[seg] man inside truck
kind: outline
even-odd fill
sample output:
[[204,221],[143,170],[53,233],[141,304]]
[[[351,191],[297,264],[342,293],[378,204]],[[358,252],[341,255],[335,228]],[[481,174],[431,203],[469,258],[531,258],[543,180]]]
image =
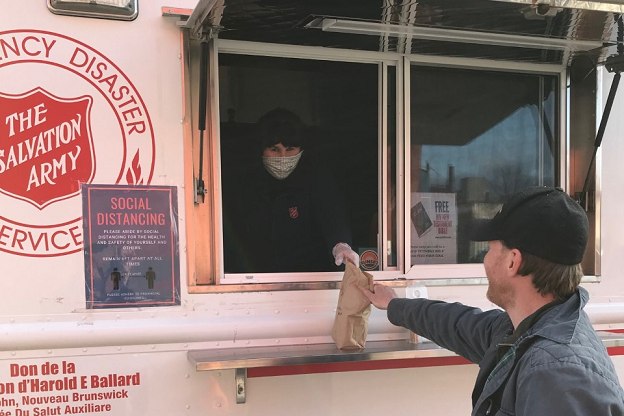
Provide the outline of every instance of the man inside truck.
[[351,248],[351,237],[344,200],[335,183],[335,178],[304,149],[304,127],[300,118],[292,112],[282,108],[275,108],[261,117],[257,124],[257,155],[250,169],[238,173],[224,189],[224,214],[225,270],[229,273],[251,273],[332,271],[349,260],[359,266],[359,256]]
[[486,297],[502,309],[484,311],[459,304],[425,299],[402,299],[390,288],[376,283],[373,292],[362,290],[376,307],[387,311],[388,319],[395,325],[407,328],[477,364],[480,368],[472,395],[473,415],[624,415],[624,394],[609,356],[583,309],[589,298],[588,292],[579,285],[583,275],[581,265],[588,238],[588,220],[581,206],[559,188],[531,187],[511,196],[494,217],[475,226],[472,238],[476,241],[489,241],[490,248],[484,259],[484,265],[489,284]]

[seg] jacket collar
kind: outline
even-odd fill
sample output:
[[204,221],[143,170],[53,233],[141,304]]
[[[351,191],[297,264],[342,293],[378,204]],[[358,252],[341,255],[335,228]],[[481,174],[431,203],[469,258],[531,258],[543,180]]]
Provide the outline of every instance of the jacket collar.
[[539,336],[553,341],[559,343],[566,344],[570,343],[575,332],[578,321],[582,310],[589,300],[589,294],[584,288],[580,287],[568,300],[549,311],[527,332],[526,337]]

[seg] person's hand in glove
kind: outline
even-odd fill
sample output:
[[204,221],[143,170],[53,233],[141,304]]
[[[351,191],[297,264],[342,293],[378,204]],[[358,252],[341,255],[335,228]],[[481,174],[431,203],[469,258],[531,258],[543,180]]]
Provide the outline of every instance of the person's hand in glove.
[[336,265],[346,264],[347,260],[351,261],[358,268],[360,263],[359,255],[351,249],[349,245],[345,243],[339,243],[334,246],[332,251],[333,257],[334,255]]

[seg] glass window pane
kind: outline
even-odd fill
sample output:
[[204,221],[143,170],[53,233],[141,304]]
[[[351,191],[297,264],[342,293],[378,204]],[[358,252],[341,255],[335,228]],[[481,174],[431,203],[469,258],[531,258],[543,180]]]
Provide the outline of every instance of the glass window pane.
[[[348,242],[356,252],[368,249],[377,250],[376,224],[378,201],[378,65],[224,54],[219,54],[222,177],[225,273],[267,273],[341,270],[334,263],[332,248],[339,242]],[[288,112],[281,119],[273,112],[259,123],[260,118],[278,108]],[[293,115],[302,122],[293,121]]]
[[554,185],[555,148],[556,126],[555,107],[556,77],[412,66],[411,71],[411,193],[409,197],[411,225],[411,264],[446,264],[480,262],[487,249],[487,244],[468,241],[466,228],[472,218],[488,218],[494,215],[509,195],[529,185]]

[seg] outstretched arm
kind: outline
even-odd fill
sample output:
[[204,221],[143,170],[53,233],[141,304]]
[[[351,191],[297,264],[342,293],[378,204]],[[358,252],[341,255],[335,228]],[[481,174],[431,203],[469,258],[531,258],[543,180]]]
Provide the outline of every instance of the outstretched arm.
[[437,344],[456,353],[473,362],[480,362],[486,351],[497,339],[504,336],[513,329],[509,317],[500,310],[495,310],[484,312],[479,309],[460,304],[426,299],[407,299],[399,298],[397,294],[392,288],[376,283],[372,292],[365,289],[360,289],[376,308],[387,310],[388,319],[392,324],[406,328],[433,341]]

